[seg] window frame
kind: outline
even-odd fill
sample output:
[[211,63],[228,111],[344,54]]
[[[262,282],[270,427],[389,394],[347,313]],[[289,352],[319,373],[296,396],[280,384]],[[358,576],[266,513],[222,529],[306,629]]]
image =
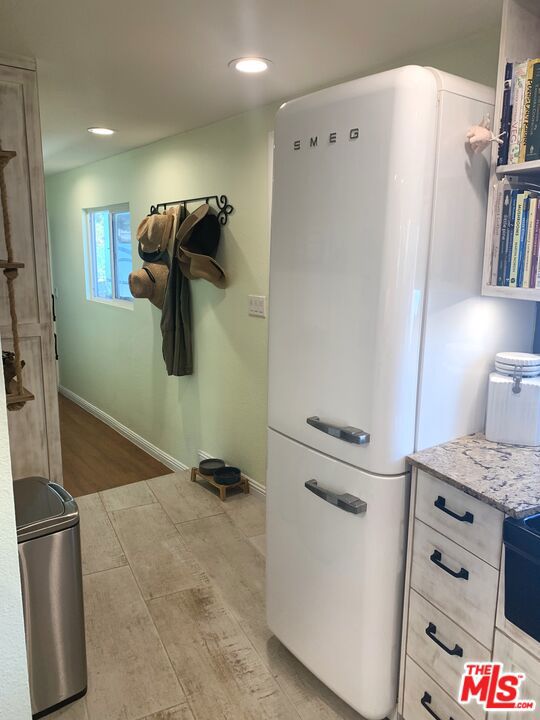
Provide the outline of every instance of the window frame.
[[[86,290],[86,300],[123,309],[134,310],[134,300],[116,297],[116,246],[114,232],[114,215],[127,212],[131,214],[128,202],[86,208],[83,209],[83,230],[85,239],[84,246],[84,255]],[[102,298],[95,295],[95,279],[97,274],[94,235],[91,219],[93,213],[101,212],[108,211],[111,264],[111,278],[112,298]],[[131,246],[132,258],[133,262],[133,247]]]

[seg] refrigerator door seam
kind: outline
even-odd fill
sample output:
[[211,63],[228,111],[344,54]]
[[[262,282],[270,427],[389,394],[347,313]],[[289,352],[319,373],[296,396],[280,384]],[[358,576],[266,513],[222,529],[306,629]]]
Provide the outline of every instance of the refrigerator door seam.
[[[341,459],[341,458],[322,451],[318,448],[311,446],[295,438],[294,442],[325,457],[336,461],[342,464],[360,471],[373,477],[377,477],[382,480],[387,479],[404,477],[410,474],[410,467],[407,465],[405,469],[401,472],[393,474],[385,474],[375,473],[359,465],[355,465]],[[268,428],[277,434],[289,440],[289,436],[273,427],[269,425]]]

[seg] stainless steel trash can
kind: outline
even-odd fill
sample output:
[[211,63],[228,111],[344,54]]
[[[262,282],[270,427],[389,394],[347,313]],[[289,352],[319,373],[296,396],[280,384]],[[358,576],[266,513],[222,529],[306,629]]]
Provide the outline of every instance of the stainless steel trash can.
[[37,476],[14,481],[14,488],[18,544],[33,719],[37,719],[83,696],[86,692],[87,680],[80,542],[79,511],[76,502],[62,487]]

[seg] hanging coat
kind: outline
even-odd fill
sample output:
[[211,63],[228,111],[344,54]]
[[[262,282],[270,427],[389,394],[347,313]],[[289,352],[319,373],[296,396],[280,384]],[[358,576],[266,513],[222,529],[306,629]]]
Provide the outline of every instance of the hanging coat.
[[[168,375],[181,376],[193,374],[192,331],[192,319],[190,281],[181,273],[177,257],[177,241],[175,236],[173,251],[171,255],[171,264],[162,313],[161,323],[162,339],[162,351]],[[184,207],[180,210],[179,225],[185,214]]]

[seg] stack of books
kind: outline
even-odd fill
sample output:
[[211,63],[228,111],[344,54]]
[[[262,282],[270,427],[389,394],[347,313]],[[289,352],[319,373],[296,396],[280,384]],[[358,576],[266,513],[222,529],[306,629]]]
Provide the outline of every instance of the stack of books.
[[540,287],[539,247],[540,233],[540,191],[524,186],[512,186],[505,180],[500,183],[495,198],[495,207],[491,285],[514,287],[531,288]]
[[520,163],[540,159],[540,57],[519,62],[506,62],[502,112],[500,128],[501,138],[503,142],[499,147],[497,165],[503,165]]

